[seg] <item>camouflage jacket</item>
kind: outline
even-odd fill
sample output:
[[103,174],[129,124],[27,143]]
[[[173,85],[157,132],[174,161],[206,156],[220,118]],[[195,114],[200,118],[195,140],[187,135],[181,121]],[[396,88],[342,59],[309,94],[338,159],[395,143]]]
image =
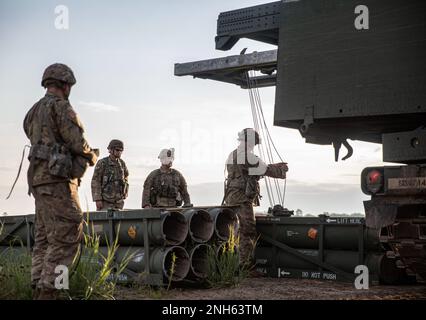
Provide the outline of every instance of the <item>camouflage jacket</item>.
[[31,143],[31,149],[29,158],[30,162],[30,166],[28,170],[28,183],[31,191],[32,187],[45,184],[68,181],[72,183],[79,184],[79,180],[86,170],[88,165],[92,166],[96,163],[97,157],[97,152],[90,147],[84,136],[84,128],[77,115],[68,101],[49,93],[48,93],[30,109],[25,118],[23,126],[25,132]]
[[114,160],[109,156],[98,161],[95,168],[91,183],[93,201],[98,201],[102,200],[110,202],[118,202],[127,198],[128,192],[128,179],[129,173],[125,163],[122,159]]
[[259,205],[260,191],[259,180],[264,176],[268,176],[276,178],[285,178],[286,175],[282,168],[275,164],[268,165],[260,158],[253,153],[244,149],[245,148],[240,146],[230,154],[226,163],[227,174],[224,199],[224,204],[229,205],[239,205],[244,204]]
[[190,204],[190,197],[187,190],[187,185],[183,176],[179,171],[172,169],[166,171],[160,168],[153,171],[149,174],[144,183],[142,198],[142,207],[147,206],[145,205],[171,207],[180,206],[182,201],[186,204]]

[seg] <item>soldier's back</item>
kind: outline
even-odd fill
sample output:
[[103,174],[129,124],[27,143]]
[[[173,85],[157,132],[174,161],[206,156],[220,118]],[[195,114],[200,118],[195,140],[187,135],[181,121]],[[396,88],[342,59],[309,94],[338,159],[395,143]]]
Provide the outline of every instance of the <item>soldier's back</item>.
[[[57,132],[55,119],[58,113],[58,110],[55,110],[57,105],[60,101],[60,98],[50,94],[47,94],[37,102],[28,112],[25,118],[24,123],[24,129],[26,133],[32,144],[36,144],[40,143],[48,145],[56,142],[48,132],[46,127],[49,127],[54,133]],[[54,138],[58,138],[55,135]]]
[[[69,180],[68,178],[52,176],[49,170],[49,161],[48,157],[51,152],[49,148],[55,145],[64,145],[60,135],[58,125],[61,116],[64,111],[64,108],[69,102],[51,94],[47,94],[37,102],[28,112],[24,120],[24,130],[32,145],[32,153],[37,153],[38,157],[34,161],[34,166],[30,183],[35,186],[47,183],[63,182]],[[38,150],[34,146],[40,147]]]

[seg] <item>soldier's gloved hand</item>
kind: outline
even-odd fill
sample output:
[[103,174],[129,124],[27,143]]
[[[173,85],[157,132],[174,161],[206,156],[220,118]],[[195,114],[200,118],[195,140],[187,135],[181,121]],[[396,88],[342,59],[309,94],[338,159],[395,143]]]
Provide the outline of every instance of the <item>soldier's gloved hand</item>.
[[283,162],[281,163],[279,163],[279,165],[283,171],[284,170],[286,172],[288,171],[288,167],[287,163]]
[[96,202],[96,208],[97,210],[101,210],[103,206],[102,207],[102,202],[103,201],[99,200],[97,201]]
[[186,203],[181,207],[185,208],[189,208],[193,207],[193,204],[191,203],[186,204]]
[[286,173],[288,170],[288,168],[287,163],[281,162],[282,163],[277,163],[268,165],[267,170],[265,174],[267,176],[275,178],[284,179],[286,178]]

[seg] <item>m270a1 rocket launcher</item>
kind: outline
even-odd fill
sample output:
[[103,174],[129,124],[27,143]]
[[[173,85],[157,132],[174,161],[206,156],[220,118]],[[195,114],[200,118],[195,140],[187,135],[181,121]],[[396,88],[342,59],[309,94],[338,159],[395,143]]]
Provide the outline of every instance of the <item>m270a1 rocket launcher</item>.
[[383,144],[383,161],[397,163],[402,165],[366,168],[361,175],[361,190],[372,198],[364,203],[367,227],[381,228],[380,239],[398,265],[421,280],[426,280],[426,56],[426,2],[422,0],[367,0],[361,2],[357,0],[285,0],[221,13],[218,18],[215,42],[217,50],[230,50],[242,37],[278,46],[276,50],[238,54],[222,58],[175,64],[175,76],[191,75],[198,78],[209,79],[235,84],[243,88],[276,86],[275,101],[274,125],[297,129],[309,144],[333,145],[335,152],[335,161],[339,160],[339,151],[342,145],[348,149],[343,161],[354,153],[347,139]]

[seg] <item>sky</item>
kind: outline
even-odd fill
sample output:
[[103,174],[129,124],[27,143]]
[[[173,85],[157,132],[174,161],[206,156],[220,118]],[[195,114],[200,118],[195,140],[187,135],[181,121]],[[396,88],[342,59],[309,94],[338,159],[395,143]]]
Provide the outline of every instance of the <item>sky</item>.
[[[58,1],[0,0],[0,148],[0,213],[27,214],[34,212],[34,199],[27,195],[26,174],[29,162],[24,158],[23,170],[11,199],[5,200],[17,173],[24,145],[29,143],[22,129],[22,123],[26,113],[45,93],[40,84],[42,73],[48,65],[58,62],[70,65],[78,81],[72,89],[70,101],[84,125],[86,137],[91,147],[101,149],[101,157],[107,156],[107,146],[110,140],[116,138],[125,141],[125,150],[123,155],[130,172],[130,191],[124,208],[133,209],[140,208],[143,183],[149,172],[159,167],[158,155],[161,149],[172,147],[176,149],[174,166],[185,176],[193,205],[220,205],[223,195],[224,164],[228,155],[237,145],[237,133],[244,128],[253,126],[248,92],[237,86],[213,81],[174,76],[174,64],[238,54],[244,47],[249,52],[276,49],[273,45],[242,39],[228,52],[215,51],[216,22],[220,12],[266,3],[260,0],[226,0],[204,1],[197,0],[139,1],[122,0]],[[273,126],[275,88],[261,88],[260,92],[266,121],[277,148],[289,167],[284,206],[292,210],[301,209],[304,213],[320,214],[324,212],[345,213],[364,212],[362,201],[368,199],[360,190],[360,174],[363,168],[382,164],[382,145],[353,141],[354,155],[344,162],[335,162],[332,146],[307,145],[297,130]],[[79,192],[82,209],[95,210],[91,197],[90,182],[93,172],[92,167],[85,173]],[[68,29],[57,29],[58,15],[55,10],[61,4],[68,9]],[[269,206],[264,186],[262,185],[263,200],[257,211],[266,210]]]

